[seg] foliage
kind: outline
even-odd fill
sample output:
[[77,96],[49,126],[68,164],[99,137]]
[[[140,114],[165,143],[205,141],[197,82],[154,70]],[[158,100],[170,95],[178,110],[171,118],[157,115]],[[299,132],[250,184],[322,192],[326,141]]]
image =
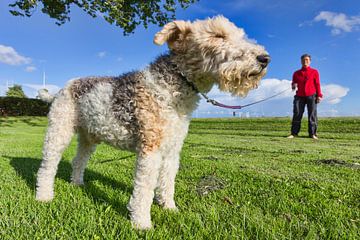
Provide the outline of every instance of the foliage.
[[21,98],[17,97],[0,97],[0,116],[46,116],[49,110],[49,104],[45,102],[38,99]]
[[177,7],[187,8],[191,4],[198,0],[113,0],[57,0],[53,1],[45,0],[16,0],[15,2],[9,5],[11,8],[10,13],[16,16],[25,16],[30,17],[38,7],[40,8],[43,13],[48,15],[52,18],[56,19],[56,24],[60,25],[70,20],[70,11],[71,7],[76,6],[80,8],[92,17],[103,16],[106,21],[122,28],[125,34],[133,33],[136,27],[141,24],[147,29],[148,23],[162,25],[175,18],[175,12]]
[[16,85],[13,86],[8,88],[8,91],[6,92],[6,96],[11,97],[23,98],[27,98],[27,97],[24,92],[21,85],[14,84]]
[[[359,142],[360,118],[319,118],[319,141],[314,141],[306,136],[307,123],[305,119],[300,138],[287,139],[291,120],[287,118],[229,119],[193,119],[181,155],[180,169],[176,179],[176,201],[180,212],[174,213],[163,209],[156,205],[152,206],[153,229],[147,232],[132,230],[126,206],[131,194],[135,160],[135,154],[115,149],[105,144],[100,144],[91,159],[85,172],[85,184],[82,188],[70,184],[71,161],[76,151],[76,140],[75,136],[60,162],[55,183],[55,199],[49,203],[36,202],[34,198],[37,171],[42,158],[41,153],[47,121],[42,117],[0,118],[0,239],[208,239],[360,239],[360,147]],[[198,190],[205,187],[209,190],[207,194]]]

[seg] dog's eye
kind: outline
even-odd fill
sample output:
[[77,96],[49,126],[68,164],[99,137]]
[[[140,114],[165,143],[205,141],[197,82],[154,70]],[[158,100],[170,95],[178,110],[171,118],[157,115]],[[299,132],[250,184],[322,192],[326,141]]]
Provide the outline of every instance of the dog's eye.
[[225,35],[218,33],[213,36],[216,38],[218,38],[225,39]]
[[242,56],[236,56],[232,59],[235,61],[240,61],[242,58]]

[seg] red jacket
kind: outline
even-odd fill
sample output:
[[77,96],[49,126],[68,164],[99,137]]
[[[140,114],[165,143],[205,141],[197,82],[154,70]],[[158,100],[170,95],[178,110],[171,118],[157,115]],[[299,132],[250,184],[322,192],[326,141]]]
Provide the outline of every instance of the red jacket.
[[320,83],[319,74],[317,70],[310,67],[304,67],[299,70],[295,71],[293,75],[292,84],[297,84],[297,89],[298,87],[296,94],[298,96],[310,96],[317,93],[317,97],[323,97],[321,90]]

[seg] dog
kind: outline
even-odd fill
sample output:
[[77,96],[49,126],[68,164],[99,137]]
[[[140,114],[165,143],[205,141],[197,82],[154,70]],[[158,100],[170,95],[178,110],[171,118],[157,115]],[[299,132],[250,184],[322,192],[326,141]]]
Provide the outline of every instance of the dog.
[[143,70],[130,72],[117,77],[90,77],[71,80],[55,97],[49,97],[45,91],[39,96],[52,103],[48,116],[49,122],[43,148],[43,159],[37,177],[36,199],[40,201],[51,201],[54,196],[54,180],[59,162],[63,152],[70,142],[73,135],[78,133],[78,143],[77,154],[72,162],[73,169],[71,179],[72,183],[78,185],[84,184],[83,177],[86,164],[98,143],[104,142],[118,148],[135,152],[137,157],[133,192],[128,205],[131,222],[136,229],[151,229],[150,209],[154,198],[166,209],[177,210],[174,199],[175,179],[179,166],[179,154],[188,131],[189,124],[192,113],[196,108],[200,99],[199,93],[208,93],[215,84],[222,91],[230,93],[235,96],[245,97],[250,90],[257,87],[261,79],[266,73],[270,57],[264,47],[247,38],[243,29],[237,27],[222,15],[204,20],[188,21],[174,21],[167,24],[154,36],[154,44],[161,45],[167,43],[170,52],[160,56]]

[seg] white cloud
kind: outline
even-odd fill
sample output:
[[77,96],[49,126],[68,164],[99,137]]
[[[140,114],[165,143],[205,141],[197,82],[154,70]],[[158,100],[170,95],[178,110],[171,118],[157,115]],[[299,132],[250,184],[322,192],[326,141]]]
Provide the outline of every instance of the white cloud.
[[[246,100],[251,101],[258,101],[272,96],[282,92],[287,89],[289,90],[273,98],[275,100],[292,98],[295,92],[291,91],[291,80],[267,79],[263,79],[258,89],[251,91],[246,99]],[[343,97],[345,97],[349,91],[349,88],[344,87],[336,84],[322,84],[321,87],[324,97],[323,102],[331,105],[339,103]]]
[[7,87],[3,85],[0,85],[0,96],[5,96],[7,91]]
[[15,49],[9,46],[0,45],[0,62],[10,65],[16,65],[29,64],[31,61],[31,59],[27,57],[21,56],[21,55],[17,53]]
[[291,81],[287,80],[271,79],[264,79],[261,83],[258,89],[254,90],[249,93],[248,99],[252,101],[258,101],[269,97],[280,93],[281,92],[285,91],[285,92],[273,98],[278,99],[288,98],[293,96],[293,94],[291,90]]
[[12,87],[15,83],[14,80],[10,79],[0,79],[0,84],[1,82],[0,89],[0,96],[5,96],[8,89],[8,87]]
[[326,26],[332,27],[331,32],[334,35],[342,34],[340,33],[344,32],[351,32],[355,30],[358,30],[360,25],[360,16],[348,16],[343,13],[338,13],[326,11],[321,11],[314,19],[314,21],[325,21]]
[[[214,87],[207,95],[210,98],[227,105],[235,105],[233,106],[244,105],[256,102],[271,97],[280,93],[281,94],[265,101],[240,110],[233,110],[216,107],[202,99],[200,103],[196,114],[210,117],[221,116],[232,116],[232,112],[235,111],[248,112],[252,116],[260,116],[264,115],[269,116],[290,116],[292,113],[292,102],[295,92],[291,90],[291,81],[285,79],[281,80],[277,79],[263,79],[258,89],[250,91],[249,95],[243,99],[237,97],[233,97],[228,93],[220,92],[218,88]],[[338,103],[346,96],[349,90],[348,88],[334,84],[322,84],[322,90],[324,97],[321,107],[323,109],[333,108]],[[325,112],[323,113],[329,115],[330,112]],[[336,112],[331,112],[331,117],[332,115]]]
[[96,55],[100,58],[104,58],[106,56],[107,52],[105,51],[101,51],[103,52],[100,52]]
[[[243,99],[238,97],[233,97],[228,93],[221,92],[216,86],[209,92],[208,97],[226,105],[242,105],[262,100],[269,97],[277,94],[283,92],[282,94],[277,96],[273,98],[273,100],[286,99],[293,97],[293,93],[291,90],[291,81],[287,80],[271,79],[265,79],[261,81],[259,88],[250,92],[247,97]],[[218,110],[220,109],[215,109],[212,105],[203,100],[202,100],[199,106],[199,110],[202,111]],[[228,109],[223,111],[229,111]]]
[[297,25],[300,27],[308,26],[312,26],[313,22],[314,21],[305,21]]
[[349,88],[344,87],[339,85],[333,84],[323,85],[322,89],[324,97],[324,102],[330,104],[336,104],[340,102],[341,100],[341,98],[345,97],[349,91]]
[[[288,91],[287,91],[282,94],[278,96],[276,96],[276,100],[277,99],[287,98],[294,95],[291,92],[291,81],[287,80],[271,79],[265,79],[263,80],[262,80],[258,89],[250,91],[247,97],[245,97],[246,101],[258,101],[281,92],[288,89]],[[233,97],[226,93],[220,92],[218,88],[214,87],[208,95],[210,97],[221,99],[225,101],[237,102],[242,99],[238,97]]]
[[38,69],[34,66],[27,66],[25,69],[26,72],[32,72]]

